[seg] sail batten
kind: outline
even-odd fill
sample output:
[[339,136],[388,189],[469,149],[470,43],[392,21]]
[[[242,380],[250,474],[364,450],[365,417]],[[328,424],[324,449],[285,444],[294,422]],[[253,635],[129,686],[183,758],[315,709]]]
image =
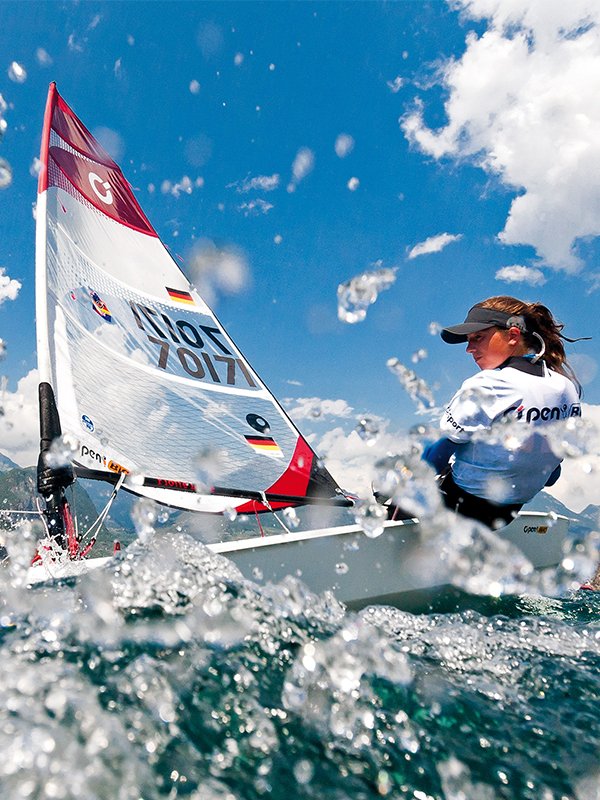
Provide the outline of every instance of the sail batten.
[[[73,461],[77,473],[114,483],[125,473],[124,489],[179,508],[218,514],[231,507],[240,510],[262,498],[281,506],[296,505],[327,496],[337,504],[341,490],[181,269],[162,242],[143,211],[122,172],[52,86],[49,91],[42,142],[37,221],[36,284],[40,375],[54,390],[63,431],[79,442]],[[213,491],[213,483],[229,489]]]

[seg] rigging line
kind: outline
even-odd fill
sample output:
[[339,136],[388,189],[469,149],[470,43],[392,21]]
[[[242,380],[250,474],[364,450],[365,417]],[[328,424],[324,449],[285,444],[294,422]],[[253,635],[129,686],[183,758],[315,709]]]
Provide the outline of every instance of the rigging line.
[[285,531],[287,534],[291,533],[290,529],[283,522],[275,511],[272,511],[274,517],[280,525]]
[[44,512],[40,510],[34,511],[30,511],[11,509],[2,509],[0,512],[0,516],[6,514],[15,514],[26,515],[43,516]]
[[122,472],[104,508],[100,513],[97,518],[83,535],[79,541],[80,544],[84,542],[91,534],[96,535],[107,516],[114,500],[126,477],[126,473]]

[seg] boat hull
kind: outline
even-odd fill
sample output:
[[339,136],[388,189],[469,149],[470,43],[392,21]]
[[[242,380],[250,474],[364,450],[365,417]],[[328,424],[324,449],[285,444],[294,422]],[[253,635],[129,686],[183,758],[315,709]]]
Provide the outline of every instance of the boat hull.
[[[259,583],[277,583],[290,574],[299,578],[313,593],[332,591],[338,599],[355,610],[370,604],[382,603],[405,607],[412,606],[444,590],[450,583],[444,551],[434,551],[423,539],[420,524],[416,519],[385,523],[384,531],[375,538],[370,538],[356,525],[303,532],[294,532],[207,545],[209,549],[232,560],[246,578]],[[555,566],[562,560],[564,543],[569,523],[568,518],[537,512],[528,512],[519,515],[510,525],[496,532],[500,538],[517,546],[536,569]],[[110,562],[110,557],[67,562],[63,564],[37,565],[29,570],[29,584],[72,577]]]

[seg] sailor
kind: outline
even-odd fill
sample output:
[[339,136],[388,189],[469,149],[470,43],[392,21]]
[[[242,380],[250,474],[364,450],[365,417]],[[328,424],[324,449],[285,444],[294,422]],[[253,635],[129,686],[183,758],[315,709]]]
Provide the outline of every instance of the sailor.
[[509,523],[524,504],[546,486],[552,485],[559,478],[561,458],[553,452],[551,439],[553,422],[581,415],[581,387],[567,361],[562,340],[573,341],[562,335],[562,324],[556,322],[548,308],[539,303],[527,303],[509,296],[490,297],[472,306],[462,324],[443,328],[441,338],[449,344],[467,343],[466,352],[472,355],[481,372],[464,381],[445,409],[440,425],[444,437],[424,449],[423,458],[435,468],[439,476],[439,486],[445,505],[464,516],[477,519],[493,529]]

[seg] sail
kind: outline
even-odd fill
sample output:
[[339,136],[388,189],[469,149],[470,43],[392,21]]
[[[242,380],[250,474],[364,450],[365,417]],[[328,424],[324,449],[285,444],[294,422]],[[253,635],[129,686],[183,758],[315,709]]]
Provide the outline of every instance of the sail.
[[73,462],[78,474],[112,482],[125,473],[123,486],[130,491],[178,508],[217,513],[227,509],[262,510],[327,498],[347,505],[343,493],[166,249],[138,203],[121,170],[72,111],[52,84],[49,91],[43,131],[36,222],[36,306],[40,379],[53,387],[63,432],[79,443]]

